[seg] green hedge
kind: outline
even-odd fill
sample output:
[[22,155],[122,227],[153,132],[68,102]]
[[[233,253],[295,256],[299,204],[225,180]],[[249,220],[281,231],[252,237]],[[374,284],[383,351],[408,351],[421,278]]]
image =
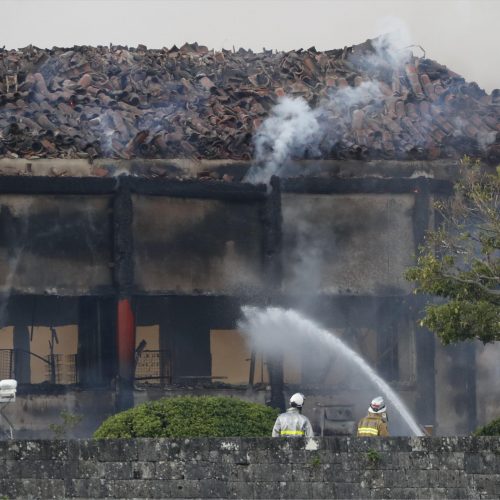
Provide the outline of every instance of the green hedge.
[[228,397],[188,396],[166,398],[142,404],[136,407],[114,415],[105,420],[95,432],[93,437],[98,439],[109,438],[162,437],[200,437],[204,436],[219,437],[231,437],[246,436],[250,437],[269,436],[279,411],[261,404],[251,403]]
[[480,436],[500,436],[500,418],[497,418],[486,425],[477,429],[474,434]]

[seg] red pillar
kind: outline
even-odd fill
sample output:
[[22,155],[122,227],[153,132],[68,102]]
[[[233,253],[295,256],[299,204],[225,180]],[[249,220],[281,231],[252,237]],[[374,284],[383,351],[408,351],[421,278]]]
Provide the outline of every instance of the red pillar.
[[117,317],[117,341],[118,363],[118,373],[122,384],[132,385],[134,376],[135,352],[135,320],[131,305],[131,298],[123,298],[118,300]]

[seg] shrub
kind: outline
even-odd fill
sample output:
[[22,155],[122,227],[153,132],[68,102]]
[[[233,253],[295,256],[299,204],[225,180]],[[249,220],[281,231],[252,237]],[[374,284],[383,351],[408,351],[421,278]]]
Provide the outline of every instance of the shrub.
[[115,414],[104,421],[94,434],[94,438],[100,439],[109,438],[163,437],[231,437],[246,436],[251,437],[270,436],[278,411],[260,404],[247,402],[229,397],[188,396],[166,398],[142,404],[134,408]]
[[486,425],[477,429],[474,434],[478,436],[500,436],[500,418],[497,418]]

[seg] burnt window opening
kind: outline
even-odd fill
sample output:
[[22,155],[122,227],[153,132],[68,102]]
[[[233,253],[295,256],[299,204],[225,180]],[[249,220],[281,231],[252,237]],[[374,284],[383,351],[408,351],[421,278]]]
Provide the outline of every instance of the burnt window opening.
[[91,297],[76,298],[51,296],[13,296],[8,300],[3,317],[3,326],[0,330],[0,375],[4,378],[15,378],[20,385],[21,390],[30,390],[36,387],[40,389],[58,386],[108,387],[114,375],[115,340],[115,311],[114,300]]
[[248,345],[242,333],[234,329],[229,330],[217,329],[211,329],[210,334],[211,370],[211,377],[212,381],[235,386],[249,385],[256,389],[269,385],[269,376],[267,363],[264,357],[263,353],[252,351]]

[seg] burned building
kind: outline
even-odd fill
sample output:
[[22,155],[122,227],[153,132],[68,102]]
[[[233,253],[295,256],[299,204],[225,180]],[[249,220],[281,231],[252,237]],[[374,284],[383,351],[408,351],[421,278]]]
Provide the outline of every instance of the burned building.
[[[262,402],[283,403],[283,396],[299,387],[310,395],[310,414],[318,424],[321,405],[349,405],[363,392],[352,386],[341,360],[320,359],[315,368],[305,367],[284,346],[282,363],[273,363],[249,349],[237,327],[243,304],[297,307],[337,333],[364,356],[402,396],[422,424],[434,424],[438,433],[467,433],[496,410],[491,395],[476,395],[476,349],[473,344],[444,349],[417,324],[424,304],[403,277],[428,229],[440,223],[433,209],[434,200],[451,195],[457,162],[465,153],[495,164],[500,157],[499,92],[488,94],[436,62],[411,55],[394,62],[375,40],[357,46],[324,52],[309,49],[284,53],[216,52],[195,44],[158,50],[116,46],[42,50],[35,47],[0,52],[0,244],[3,293],[0,308],[0,376],[20,381],[19,402],[13,409],[20,429],[42,436],[62,408],[84,414],[87,433],[106,415],[147,399],[174,394],[230,394]],[[314,113],[319,134],[286,157],[268,184],[246,182],[256,149],[255,135],[284,95],[302,99]],[[464,397],[477,404],[460,405]],[[364,408],[354,406],[356,418]]]

